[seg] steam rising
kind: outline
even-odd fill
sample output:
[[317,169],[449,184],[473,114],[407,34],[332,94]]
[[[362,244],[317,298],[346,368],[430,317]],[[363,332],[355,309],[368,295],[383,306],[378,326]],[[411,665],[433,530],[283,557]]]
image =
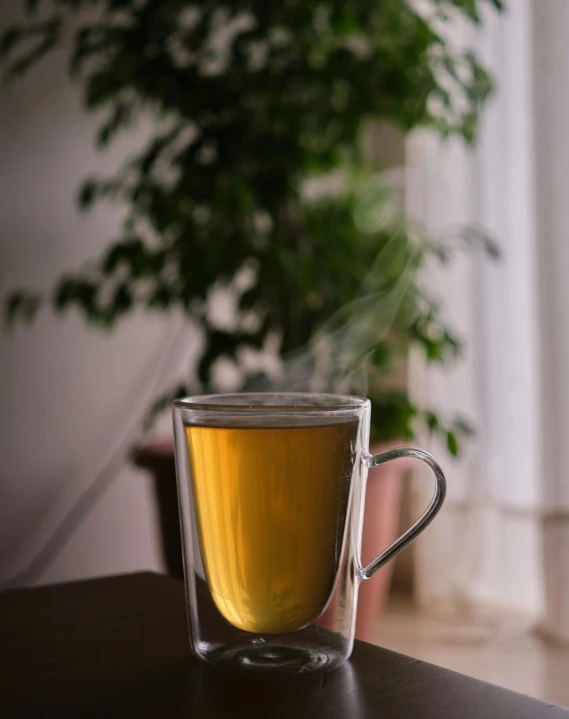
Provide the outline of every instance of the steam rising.
[[[354,222],[362,233],[372,236],[380,233],[389,238],[379,252],[372,266],[362,280],[358,298],[338,310],[321,326],[307,346],[287,357],[278,359],[278,338],[272,338],[272,345],[254,359],[253,353],[242,357],[244,366],[255,366],[265,374],[247,382],[247,391],[299,391],[367,394],[369,369],[373,353],[380,342],[388,337],[397,318],[405,312],[405,324],[413,322],[415,310],[414,296],[419,249],[410,249],[408,244],[401,242],[402,232],[410,233],[401,205],[386,186],[384,178],[375,178],[367,182],[359,193],[354,212]],[[398,267],[397,273],[391,272],[391,283],[385,278],[390,275],[381,266]]]

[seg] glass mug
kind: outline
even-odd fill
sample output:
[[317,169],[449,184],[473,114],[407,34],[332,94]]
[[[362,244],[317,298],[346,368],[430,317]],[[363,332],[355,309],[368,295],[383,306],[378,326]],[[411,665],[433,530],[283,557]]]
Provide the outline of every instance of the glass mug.
[[[177,476],[191,650],[199,657],[215,664],[245,670],[279,673],[299,673],[337,667],[349,657],[353,646],[358,586],[418,536],[440,510],[447,490],[443,473],[435,459],[420,449],[405,448],[369,455],[370,401],[361,397],[299,393],[260,393],[198,396],[173,402]],[[414,457],[426,463],[434,474],[435,490],[431,503],[414,525],[364,568],[360,564],[360,544],[368,468],[401,457]]]

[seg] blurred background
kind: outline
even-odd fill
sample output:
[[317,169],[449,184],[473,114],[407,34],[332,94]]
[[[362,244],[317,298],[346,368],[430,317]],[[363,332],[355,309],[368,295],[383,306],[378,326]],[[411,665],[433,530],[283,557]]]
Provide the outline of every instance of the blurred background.
[[[302,3],[154,0],[4,0],[0,8],[3,83],[0,96],[0,289],[7,322],[0,341],[0,489],[0,587],[28,586],[143,570],[181,574],[169,403],[175,395],[250,388],[346,391],[370,395],[374,407],[373,447],[412,442],[433,450],[447,471],[450,495],[436,523],[362,594],[359,637],[552,701],[569,705],[564,679],[569,669],[569,380],[568,270],[569,118],[569,5],[560,0],[448,0]],[[363,553],[377,554],[429,501],[430,485],[407,468],[369,478]]]

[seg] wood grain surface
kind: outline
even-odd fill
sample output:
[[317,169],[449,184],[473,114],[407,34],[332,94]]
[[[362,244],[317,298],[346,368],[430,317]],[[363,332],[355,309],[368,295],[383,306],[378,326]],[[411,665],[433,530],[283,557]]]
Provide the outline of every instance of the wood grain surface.
[[330,673],[270,679],[228,674],[195,660],[189,653],[182,582],[154,574],[137,574],[56,586],[12,591],[0,595],[0,717],[158,717],[162,719],[274,718],[451,719],[569,719],[569,711],[358,641],[349,664]]

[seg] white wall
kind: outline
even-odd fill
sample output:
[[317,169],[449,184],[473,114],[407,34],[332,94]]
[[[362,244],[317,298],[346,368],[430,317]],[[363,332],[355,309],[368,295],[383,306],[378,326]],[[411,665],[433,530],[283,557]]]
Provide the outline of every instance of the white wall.
[[[45,311],[34,325],[9,336],[0,333],[0,583],[21,571],[35,557],[71,505],[137,423],[155,389],[157,369],[181,329],[181,319],[141,316],[126,319],[111,336],[87,328],[77,315],[57,317]],[[94,171],[110,171],[130,148],[126,140],[118,143],[103,157],[93,150],[94,121],[81,110],[79,90],[64,77],[64,58],[59,54],[42,63],[25,79],[0,93],[0,296],[15,286],[49,287],[54,277],[96,255],[118,229],[119,213],[107,205],[86,216],[75,210],[75,192],[82,178]],[[71,540],[36,582],[53,582],[73,578],[161,567],[149,478],[124,462],[111,486]],[[5,0],[0,5],[0,27],[15,19],[20,0]],[[161,382],[167,379],[168,367],[161,367]],[[130,147],[137,140],[129,135]]]

